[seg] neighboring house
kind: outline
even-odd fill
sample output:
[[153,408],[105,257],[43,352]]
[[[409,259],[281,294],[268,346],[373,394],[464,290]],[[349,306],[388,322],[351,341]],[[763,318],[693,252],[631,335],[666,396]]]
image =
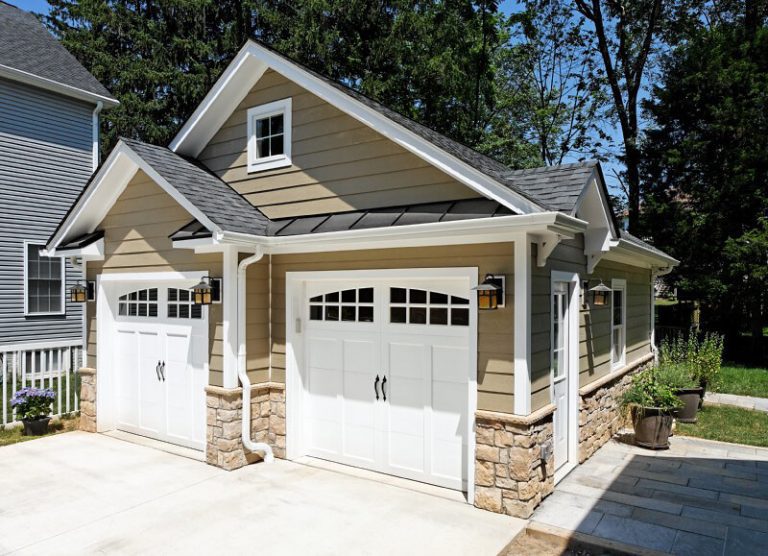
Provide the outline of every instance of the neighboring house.
[[[97,431],[119,429],[200,450],[209,463],[231,470],[270,453],[291,459],[308,455],[467,492],[477,507],[526,516],[559,479],[606,441],[619,424],[615,397],[630,373],[653,359],[653,281],[677,261],[617,228],[599,164],[588,162],[516,172],[292,61],[254,41],[247,43],[168,148],[121,139],[48,242],[48,250],[86,259],[88,279],[98,281],[96,302],[87,303],[90,368],[83,395],[83,426]],[[477,285],[490,273],[505,287],[498,310],[479,311]],[[216,279],[213,305],[193,305],[189,290],[207,276]],[[590,291],[602,281],[612,289],[606,306],[597,306]]]
[[[67,302],[66,288],[82,278],[82,272],[64,258],[45,256],[39,252],[98,164],[99,111],[118,103],[101,84],[55,39],[34,16],[4,2],[0,2],[0,355],[5,373],[12,374],[8,365],[21,364],[20,354],[27,352],[26,362],[37,371],[61,363],[59,348],[82,345],[83,307]],[[41,358],[39,350],[50,350]]]

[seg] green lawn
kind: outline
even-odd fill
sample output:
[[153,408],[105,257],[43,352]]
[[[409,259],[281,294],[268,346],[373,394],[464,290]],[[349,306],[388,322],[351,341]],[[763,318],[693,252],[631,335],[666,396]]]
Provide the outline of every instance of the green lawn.
[[721,370],[721,377],[720,384],[716,385],[714,389],[718,392],[749,396],[768,398],[768,369],[762,368],[751,368],[736,366],[723,366]]
[[[21,425],[8,429],[4,429],[0,425],[0,447],[36,439],[41,437],[32,436],[28,437],[22,435],[23,427]],[[44,436],[50,436],[64,432],[68,432],[76,429],[78,422],[78,416],[73,414],[50,422],[49,427],[49,434]]]
[[705,405],[698,415],[698,422],[694,424],[677,423],[676,434],[683,436],[690,436],[726,442],[768,447],[768,413],[727,406],[719,406]]

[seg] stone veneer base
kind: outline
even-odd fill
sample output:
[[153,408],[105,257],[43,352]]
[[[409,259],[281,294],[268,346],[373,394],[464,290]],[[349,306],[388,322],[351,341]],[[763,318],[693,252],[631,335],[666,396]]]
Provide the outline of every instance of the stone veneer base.
[[554,490],[553,428],[552,413],[547,411],[540,419],[529,422],[500,414],[476,412],[475,506],[482,509],[528,519],[540,501]]
[[97,424],[96,417],[96,379],[96,370],[92,368],[81,368],[78,372],[80,376],[80,391],[79,406],[80,416],[79,429],[87,432],[91,432],[95,433]]
[[[241,438],[242,402],[242,388],[227,389],[214,386],[206,386],[207,419],[206,446],[206,462],[226,470],[234,470],[261,459],[261,455],[248,452],[244,449]],[[251,396],[251,433],[254,441],[265,442],[271,446],[275,457],[285,458],[285,392],[284,385],[276,383],[263,383],[252,386]]]

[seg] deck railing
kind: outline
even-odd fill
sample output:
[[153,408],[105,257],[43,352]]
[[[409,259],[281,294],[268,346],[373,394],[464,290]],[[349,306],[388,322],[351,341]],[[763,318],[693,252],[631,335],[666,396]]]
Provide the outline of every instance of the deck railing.
[[79,411],[79,395],[80,379],[78,371],[83,363],[83,350],[81,341],[63,341],[41,344],[31,344],[20,346],[0,346],[0,419],[2,427],[17,424],[16,411],[11,406],[10,401],[15,391],[24,387],[51,388],[57,395],[52,405],[52,414],[56,417]]

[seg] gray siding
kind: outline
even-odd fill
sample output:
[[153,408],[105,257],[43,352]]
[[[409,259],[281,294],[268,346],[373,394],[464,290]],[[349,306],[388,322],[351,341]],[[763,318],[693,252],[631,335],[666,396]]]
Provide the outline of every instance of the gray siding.
[[[0,345],[81,338],[82,328],[82,305],[66,303],[66,315],[49,317],[24,317],[24,241],[45,243],[90,176],[92,167],[92,105],[0,78]],[[72,285],[80,277],[80,273],[67,264],[66,285]]]

